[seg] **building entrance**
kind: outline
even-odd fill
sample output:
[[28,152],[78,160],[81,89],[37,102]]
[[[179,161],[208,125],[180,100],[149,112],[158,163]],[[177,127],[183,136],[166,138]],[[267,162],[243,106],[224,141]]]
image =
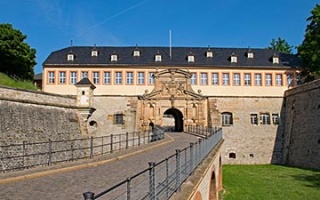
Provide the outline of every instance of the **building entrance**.
[[173,125],[171,129],[171,131],[180,132],[184,131],[183,130],[183,115],[180,110],[173,108],[171,108],[169,109],[164,112],[164,116],[166,116],[170,118],[170,116],[172,117],[174,121],[172,125]]

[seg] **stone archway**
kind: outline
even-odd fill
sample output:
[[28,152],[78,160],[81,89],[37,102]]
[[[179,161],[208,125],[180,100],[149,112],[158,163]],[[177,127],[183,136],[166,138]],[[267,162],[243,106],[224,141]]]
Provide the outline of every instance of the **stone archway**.
[[217,200],[217,194],[216,179],[215,172],[213,171],[212,173],[210,185],[209,192],[209,199],[212,200]]
[[184,127],[183,120],[183,115],[181,111],[177,109],[173,108],[169,108],[171,109],[167,109],[164,113],[164,115],[169,115],[173,116],[174,120],[174,130],[172,131],[179,132],[183,132],[183,125]]

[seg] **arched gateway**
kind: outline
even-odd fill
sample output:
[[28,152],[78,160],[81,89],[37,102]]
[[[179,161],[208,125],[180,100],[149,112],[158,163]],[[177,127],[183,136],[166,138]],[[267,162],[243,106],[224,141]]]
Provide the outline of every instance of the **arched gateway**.
[[163,115],[169,115],[173,116],[175,122],[174,127],[174,131],[183,131],[187,125],[195,125],[208,126],[207,115],[208,117],[207,108],[207,98],[201,95],[201,91],[194,92],[191,86],[191,78],[192,74],[190,72],[178,69],[165,69],[167,70],[157,71],[154,75],[154,87],[151,92],[147,91],[141,96],[139,98],[137,106],[137,127],[142,130],[148,129],[148,124],[151,120],[156,125],[163,126],[164,122]]

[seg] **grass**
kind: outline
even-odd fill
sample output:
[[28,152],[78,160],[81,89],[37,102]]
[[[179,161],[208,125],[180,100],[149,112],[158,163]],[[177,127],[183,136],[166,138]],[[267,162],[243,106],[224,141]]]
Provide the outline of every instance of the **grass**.
[[289,167],[274,165],[223,165],[223,181],[225,192],[223,195],[223,200],[303,200],[313,200],[320,199],[320,171],[309,170]]
[[2,73],[0,73],[0,85],[2,86],[6,86],[15,88],[31,90],[37,90],[37,89],[34,85],[32,81],[16,80],[13,79]]

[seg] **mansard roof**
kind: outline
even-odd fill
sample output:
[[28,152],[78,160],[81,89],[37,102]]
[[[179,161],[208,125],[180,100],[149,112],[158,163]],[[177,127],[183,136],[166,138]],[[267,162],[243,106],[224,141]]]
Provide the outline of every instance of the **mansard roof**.
[[[207,47],[172,47],[171,52],[171,58],[169,47],[147,47],[139,46],[140,56],[133,56],[133,51],[138,48],[135,46],[128,47],[116,46],[97,46],[95,47],[98,52],[98,56],[91,56],[92,46],[74,46],[55,51],[50,54],[43,64],[45,66],[55,66],[74,65],[79,66],[83,65],[99,67],[132,66],[162,66],[185,67],[194,67],[241,67],[260,68],[264,67],[273,68],[291,68],[302,67],[302,64],[297,55],[287,54],[282,53],[269,49],[250,48],[250,51],[255,55],[253,59],[248,59],[247,54],[248,48],[209,48],[213,53],[213,57],[206,57]],[[280,64],[272,64],[272,56],[275,54],[279,55],[280,60]],[[191,63],[187,61],[187,56],[191,51],[194,56],[196,61]],[[238,57],[237,63],[230,63],[230,57],[234,52]],[[155,55],[159,54],[162,55],[162,62],[155,62]],[[117,61],[111,61],[110,56],[114,54],[115,51],[117,53],[118,57]],[[74,61],[67,60],[67,56],[71,51],[74,56]]]

